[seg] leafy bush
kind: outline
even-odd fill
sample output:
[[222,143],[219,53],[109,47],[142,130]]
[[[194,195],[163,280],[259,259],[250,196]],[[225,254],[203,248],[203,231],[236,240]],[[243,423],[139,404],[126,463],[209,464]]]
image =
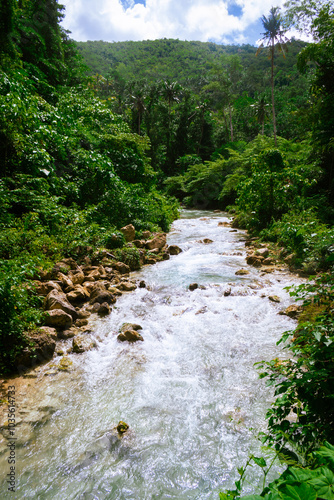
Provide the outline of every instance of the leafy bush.
[[140,267],[140,254],[138,249],[133,247],[129,248],[117,249],[115,252],[115,257],[120,261],[126,264],[130,267],[131,270],[138,270]]

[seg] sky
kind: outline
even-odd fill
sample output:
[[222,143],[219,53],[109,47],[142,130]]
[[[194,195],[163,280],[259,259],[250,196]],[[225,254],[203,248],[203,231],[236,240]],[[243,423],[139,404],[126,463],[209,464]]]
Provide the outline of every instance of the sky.
[[97,40],[110,41],[137,41],[142,40],[168,38],[184,40],[209,41],[221,44],[248,44],[256,45],[263,31],[262,23],[260,19],[262,15],[268,15],[271,7],[275,6],[281,7],[286,0],[267,0],[62,0],[58,2],[65,6],[65,18],[62,23],[63,27],[71,31],[70,37],[77,41]]

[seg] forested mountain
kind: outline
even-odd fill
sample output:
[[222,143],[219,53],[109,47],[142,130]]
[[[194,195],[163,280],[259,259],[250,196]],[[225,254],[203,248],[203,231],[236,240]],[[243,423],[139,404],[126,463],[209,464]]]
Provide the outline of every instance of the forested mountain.
[[[289,1],[289,14],[296,22],[308,20],[314,43],[286,42],[279,10],[273,8],[268,18],[263,15],[264,49],[259,55],[253,46],[220,46],[210,43],[165,40],[114,43],[98,42],[75,43],[60,26],[63,10],[56,0],[3,0],[0,5],[0,369],[4,374],[15,368],[17,356],[25,349],[34,349],[30,334],[44,321],[43,302],[32,279],[49,274],[63,258],[98,262],[104,254],[137,269],[147,254],[126,243],[120,230],[125,224],[134,223],[137,238],[145,231],[167,231],[178,214],[179,201],[189,207],[226,209],[235,215],[234,225],[246,229],[260,240],[273,243],[292,270],[308,275],[326,273],[309,286],[302,286],[296,294],[307,298],[313,312],[300,327],[290,343],[299,361],[271,363],[266,374],[277,387],[278,397],[270,414],[267,441],[279,452],[286,443],[296,448],[302,459],[298,467],[309,461],[309,452],[333,434],[333,364],[334,160],[334,15],[332,2]],[[262,498],[317,498],[315,493],[308,497],[303,494],[315,485],[311,472],[307,472],[310,484],[294,496],[284,496],[285,481],[264,492]],[[239,499],[241,480],[230,496],[222,494],[221,499]],[[328,489],[319,498],[334,498],[333,491]],[[296,410],[296,421],[285,418]]]

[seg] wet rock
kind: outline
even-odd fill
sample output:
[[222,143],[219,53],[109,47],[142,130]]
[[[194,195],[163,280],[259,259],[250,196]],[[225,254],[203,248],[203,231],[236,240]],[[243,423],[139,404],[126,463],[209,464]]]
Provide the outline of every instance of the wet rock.
[[228,222],[219,222],[218,225],[220,227],[230,227],[230,223]]
[[96,294],[92,293],[91,298],[91,304],[99,303],[102,304],[102,303],[113,304],[117,301],[116,300],[114,296],[110,291],[104,290],[100,290],[95,293]]
[[156,264],[157,260],[156,259],[152,257],[149,257],[145,259],[145,263],[151,265],[152,265]]
[[148,250],[156,249],[154,248],[162,249],[166,244],[166,234],[164,233],[159,233],[153,237],[150,241],[149,239],[146,243],[145,246]]
[[133,283],[129,282],[124,282],[117,285],[117,288],[123,291],[129,292],[134,290],[138,287]]
[[69,277],[74,285],[80,285],[84,282],[85,276],[82,270],[78,270],[80,271],[73,272],[69,272]]
[[110,314],[111,310],[109,304],[107,302],[103,302],[105,303],[100,304],[99,309],[98,308],[97,313],[101,316],[105,316]]
[[86,326],[88,323],[88,319],[83,318],[81,319],[76,320],[75,325],[75,326],[79,328],[83,326]]
[[128,330],[134,330],[139,331],[137,330],[142,330],[142,326],[138,324],[126,323],[124,323],[121,327],[119,331],[122,332],[124,332]]
[[65,288],[69,288],[73,287],[73,283],[69,277],[64,274],[60,272],[57,274],[57,278],[61,283],[62,287],[65,289]]
[[141,240],[135,240],[132,242],[133,244],[136,248],[144,248],[145,246],[145,241]]
[[90,316],[90,312],[86,311],[88,310],[81,309],[79,310],[77,310],[78,318],[79,319],[85,319],[89,317]]
[[165,251],[162,255],[162,260],[169,260],[170,258],[170,254],[166,252]]
[[46,326],[43,326],[38,329],[38,331],[41,333],[43,333],[47,335],[54,340],[57,340],[57,330],[54,328]]
[[177,255],[182,252],[182,250],[179,246],[175,245],[170,245],[167,250],[168,254],[173,255]]
[[281,301],[280,297],[277,296],[277,295],[273,295],[268,297],[270,301],[277,303],[280,303]]
[[256,255],[262,256],[264,258],[268,257],[269,253],[269,249],[265,247],[264,248],[260,248],[255,251]]
[[121,296],[122,294],[122,292],[117,288],[113,286],[112,285],[109,289],[110,293],[111,293],[115,296]]
[[29,340],[33,345],[25,349],[21,354],[17,356],[15,363],[19,369],[23,366],[28,367],[28,368],[36,364],[44,363],[52,358],[55,351],[56,341],[49,335],[45,333],[36,331],[29,334]]
[[255,254],[250,254],[246,259],[247,264],[252,265],[255,267],[261,267],[262,265],[262,261],[264,258]]
[[134,240],[135,238],[135,228],[132,224],[128,224],[130,225],[125,226],[119,230],[123,233],[126,242],[130,242]]
[[225,289],[224,294],[225,298],[226,297],[231,295],[231,287],[227,287],[229,288]]
[[62,330],[58,332],[58,339],[63,340],[68,340],[66,339],[73,338],[78,332],[78,328],[76,327],[72,327],[65,330]]
[[57,367],[59,371],[67,371],[65,372],[71,371],[71,370],[73,366],[73,361],[69,358],[66,356],[64,356],[60,361]]
[[193,283],[189,285],[188,289],[191,291],[193,291],[199,287],[200,286],[196,283]]
[[269,266],[270,266],[274,264],[274,260],[271,258],[268,257],[264,259],[262,263],[264,264],[262,265]]
[[130,273],[130,267],[127,265],[121,262],[118,262],[114,264],[113,267],[115,269],[121,274],[126,274]]
[[121,331],[117,337],[118,340],[123,342],[126,341],[131,342],[142,341],[144,340],[142,336],[135,330],[126,330],[122,332]]
[[119,434],[123,434],[129,429],[129,425],[123,421],[120,421],[117,426],[117,431]]
[[139,288],[146,288],[146,284],[145,281],[141,280],[139,284]]
[[242,268],[242,269],[239,270],[235,272],[235,275],[240,276],[247,275],[251,273],[247,270]]
[[286,309],[279,312],[280,315],[285,315],[293,319],[296,319],[300,315],[302,311],[302,307],[297,305],[298,304],[293,304],[289,306]]
[[208,238],[204,238],[203,241],[204,244],[209,244],[213,243],[213,240],[212,240]]
[[82,353],[92,349],[96,347],[96,343],[90,338],[84,335],[77,335],[77,336],[73,338],[72,345],[72,351],[75,353]]
[[47,326],[53,327],[57,329],[64,329],[72,326],[73,321],[72,316],[68,314],[64,311],[59,309],[55,309],[47,311],[46,310],[46,315],[45,322]]
[[[47,296],[45,300],[45,310],[53,310],[58,309],[63,311],[71,316],[73,320],[77,320],[77,312],[67,299],[65,294],[56,290],[52,290]],[[49,324],[47,326],[55,326]]]
[[66,296],[69,302],[73,305],[82,303],[90,299],[90,295],[87,289],[78,284],[77,283],[72,291],[66,294]]
[[55,281],[50,281],[46,282],[37,282],[36,293],[39,295],[45,296],[49,294],[52,290],[57,290],[61,292],[62,291],[61,287],[59,283]]

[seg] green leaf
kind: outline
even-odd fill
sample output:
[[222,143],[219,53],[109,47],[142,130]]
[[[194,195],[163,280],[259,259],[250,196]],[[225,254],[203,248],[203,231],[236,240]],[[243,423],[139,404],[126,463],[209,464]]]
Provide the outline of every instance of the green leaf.
[[244,496],[243,495],[242,500],[263,500],[263,497],[259,496],[260,495],[252,494],[254,495],[250,495]]
[[306,469],[294,467],[290,467],[289,470],[290,474],[292,475],[295,480],[301,483],[306,482],[315,477],[319,475],[319,473],[315,471],[311,471],[310,469]]
[[253,456],[253,459],[256,464],[261,467],[266,467],[266,462],[263,457],[257,457]]
[[304,483],[299,486],[296,486],[286,485],[284,493],[284,500],[317,500],[317,496],[316,493],[313,488],[309,485],[305,483]]
[[318,496],[325,500],[334,500],[334,475],[332,471],[325,467],[321,467],[321,475],[316,478],[311,479],[309,482],[314,488]]

